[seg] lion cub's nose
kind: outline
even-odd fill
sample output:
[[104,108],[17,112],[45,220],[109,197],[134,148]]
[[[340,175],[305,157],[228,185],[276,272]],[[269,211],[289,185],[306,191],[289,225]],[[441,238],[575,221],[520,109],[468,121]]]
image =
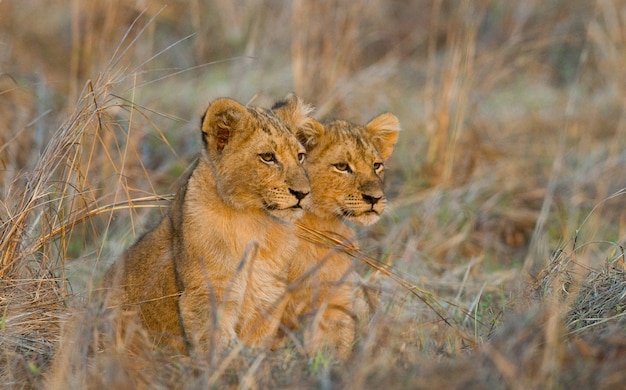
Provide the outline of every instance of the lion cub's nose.
[[309,193],[310,192],[303,192],[291,189],[289,189],[290,193],[295,196],[298,200],[301,200],[306,197]]
[[372,205],[374,205],[383,197],[379,197],[371,196],[366,194],[362,194],[362,196],[363,200]]

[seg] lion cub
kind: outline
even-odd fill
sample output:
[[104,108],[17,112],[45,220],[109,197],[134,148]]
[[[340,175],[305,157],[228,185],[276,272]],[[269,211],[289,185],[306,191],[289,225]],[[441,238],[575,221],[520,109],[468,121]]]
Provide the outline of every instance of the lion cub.
[[293,95],[277,112],[289,120],[282,121],[273,111],[257,107],[246,107],[233,100],[225,98],[214,101],[203,116],[201,127],[203,150],[188,180],[178,192],[167,215],[154,230],[147,233],[125,252],[105,276],[105,283],[112,288],[111,303],[138,311],[143,324],[159,342],[181,346],[181,339],[190,351],[206,351],[212,348],[222,349],[230,340],[238,338],[248,345],[256,346],[264,343],[276,332],[284,304],[288,266],[297,251],[293,222],[301,217],[309,199],[310,187],[304,165],[306,152],[295,136],[296,129],[309,121],[308,114],[310,109]]
[[[355,232],[343,222],[347,221],[362,225],[370,225],[377,221],[385,208],[386,200],[383,190],[384,162],[390,157],[398,137],[399,121],[393,114],[386,113],[376,117],[364,126],[338,120],[322,124],[314,121],[298,130],[298,138],[306,148],[308,159],[307,168],[311,184],[311,202],[306,206],[304,215],[298,223],[305,229],[299,229],[298,247],[289,271],[290,292],[282,324],[288,329],[298,329],[309,317],[310,323],[304,333],[304,344],[309,353],[314,354],[324,348],[334,349],[340,356],[345,356],[354,342],[357,318],[364,310],[358,307],[358,302],[365,306],[364,296],[358,296],[356,282],[358,277],[352,268],[352,259],[337,248],[314,243],[306,239],[306,230],[310,229],[349,241],[355,240]],[[280,102],[274,109],[281,109]]]

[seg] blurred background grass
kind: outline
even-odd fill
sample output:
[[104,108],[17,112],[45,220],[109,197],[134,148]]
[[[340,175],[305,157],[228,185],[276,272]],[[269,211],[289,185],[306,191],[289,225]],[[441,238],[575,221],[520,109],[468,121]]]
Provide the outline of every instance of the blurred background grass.
[[[625,197],[619,191],[625,187],[626,2],[620,0],[484,1],[413,0],[404,2],[356,1],[193,0],[189,1],[0,1],[0,194],[1,359],[5,367],[0,384],[38,387],[60,343],[68,309],[87,299],[102,270],[139,235],[158,220],[177,184],[199,150],[199,117],[210,101],[223,95],[266,107],[292,90],[318,108],[315,116],[364,122],[386,110],[399,116],[403,131],[387,171],[391,209],[380,223],[362,231],[362,251],[392,266],[398,275],[429,293],[420,297],[435,306],[429,307],[386,277],[379,278],[384,288],[383,302],[354,359],[343,366],[279,357],[265,357],[252,373],[247,355],[225,382],[245,387],[250,378],[270,385],[333,385],[386,383],[415,386],[476,384],[509,387],[544,384],[560,387],[581,380],[580,362],[568,354],[586,358],[588,384],[613,384],[596,381],[601,361],[592,345],[611,344],[624,357],[624,242],[626,231]],[[583,310],[595,296],[588,291],[604,291],[610,307],[598,314]],[[112,367],[124,366],[124,357],[103,372],[84,370],[87,383],[104,385]],[[168,383],[186,372],[171,368],[167,375],[156,372],[145,383]],[[444,371],[477,372],[491,373],[482,380],[461,375],[451,379]],[[596,339],[572,342],[567,333],[580,328]],[[445,326],[433,307],[454,325]],[[463,360],[470,349],[478,357]],[[75,383],[66,377],[54,383]]]

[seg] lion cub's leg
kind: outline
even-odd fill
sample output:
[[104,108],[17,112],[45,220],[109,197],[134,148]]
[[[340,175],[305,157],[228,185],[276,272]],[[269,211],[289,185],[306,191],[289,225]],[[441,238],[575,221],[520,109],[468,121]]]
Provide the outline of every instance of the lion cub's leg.
[[[351,260],[341,255],[335,255],[335,265],[325,263],[319,270],[317,277],[300,284],[298,289],[291,294],[289,302],[282,324],[289,330],[299,329],[301,320],[308,314],[313,314],[313,318],[304,329],[304,344],[309,354],[313,355],[323,350],[330,350],[335,352],[339,358],[345,358],[349,353],[356,340],[357,333],[367,322],[376,309],[378,298],[377,291],[369,291],[362,285],[360,276],[347,265]],[[336,264],[338,259],[342,259],[341,265]],[[343,270],[343,275],[337,273],[336,270]]]
[[342,282],[335,282],[339,285],[332,286],[327,288],[323,288],[320,294],[321,302],[316,315],[311,325],[305,332],[304,337],[304,341],[310,354],[314,354],[327,348],[335,351],[339,357],[345,357],[349,352],[355,340],[356,332],[356,317],[354,313],[352,301],[353,293],[350,285]]
[[[311,249],[309,253],[311,258],[295,258],[288,277],[291,282],[286,309],[282,317],[282,324],[286,332],[302,329],[305,349],[310,356],[314,356],[319,352],[325,350],[333,351],[340,357],[344,357],[348,354],[356,336],[357,317],[354,304],[356,280],[356,275],[351,266],[351,259],[337,253],[331,254],[327,250],[315,251],[316,247],[309,243],[301,242],[300,249]],[[312,264],[309,260],[319,258],[323,260]]]
[[240,306],[240,302],[233,300],[221,301],[207,291],[190,290],[182,293],[179,300],[179,310],[182,324],[187,342],[191,350],[196,353],[203,353],[213,350],[219,352],[224,351],[231,340],[236,340],[235,326]]
[[[248,345],[255,347],[261,347],[268,346],[274,341],[274,337],[277,333],[281,318],[281,313],[285,311],[286,303],[285,297],[281,297],[272,302],[259,306],[258,302],[252,310],[252,314],[242,318],[241,325],[238,329],[238,334],[241,340]],[[249,297],[252,301],[255,297],[251,295]],[[245,309],[248,305],[244,305]]]
[[[230,287],[219,289],[220,293],[211,295],[208,290],[203,291],[197,290],[183,292],[180,299],[180,312],[186,338],[195,352],[205,352],[211,349],[222,351],[228,346],[229,342],[238,339],[248,346],[257,347],[265,346],[276,332],[286,303],[284,297],[285,283],[278,280],[260,287],[255,279],[245,280],[239,276]],[[240,276],[248,273],[242,272]]]
[[[241,274],[227,275],[217,275],[206,270],[198,272],[185,272],[192,263],[188,261],[180,261],[178,265],[178,272],[181,272],[180,278],[183,291],[179,299],[179,314],[185,339],[191,352],[200,353],[212,351],[221,352],[225,350],[229,343],[237,339],[236,327],[239,320],[246,286],[245,281]],[[203,265],[199,265],[198,269],[203,269]]]

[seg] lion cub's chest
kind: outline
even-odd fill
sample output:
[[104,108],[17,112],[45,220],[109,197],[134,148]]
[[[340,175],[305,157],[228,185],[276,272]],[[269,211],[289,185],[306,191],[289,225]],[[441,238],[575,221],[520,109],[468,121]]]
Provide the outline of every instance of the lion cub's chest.
[[192,256],[196,253],[198,257],[203,258],[207,265],[223,267],[234,271],[242,266],[242,261],[251,263],[256,271],[265,271],[284,272],[296,249],[296,243],[293,226],[279,222],[262,211],[236,210],[224,206],[215,194],[208,193],[198,194],[191,190],[188,195],[184,214],[183,235],[187,240],[189,244],[187,248]]

